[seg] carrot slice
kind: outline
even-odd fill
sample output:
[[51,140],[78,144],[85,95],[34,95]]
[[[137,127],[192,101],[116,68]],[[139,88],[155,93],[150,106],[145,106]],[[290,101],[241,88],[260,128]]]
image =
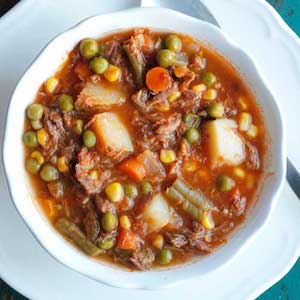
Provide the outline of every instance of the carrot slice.
[[119,169],[124,172],[126,173],[134,179],[139,181],[143,180],[146,175],[146,170],[144,166],[135,159],[131,158],[133,159],[129,159],[123,163],[119,165]]
[[137,247],[138,242],[135,234],[130,230],[125,229],[121,229],[118,236],[117,241],[117,248],[125,250],[135,250]]
[[147,72],[146,79],[146,84],[149,89],[155,92],[159,92],[165,90],[171,86],[172,80],[169,73],[165,68],[159,67],[154,67]]

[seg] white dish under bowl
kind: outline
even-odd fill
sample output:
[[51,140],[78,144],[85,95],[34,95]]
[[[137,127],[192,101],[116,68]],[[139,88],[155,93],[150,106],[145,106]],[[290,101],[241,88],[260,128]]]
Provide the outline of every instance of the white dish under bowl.
[[[224,32],[212,25],[171,10],[160,8],[136,8],[115,13],[93,16],[60,35],[47,45],[21,78],[12,96],[7,117],[3,154],[4,165],[13,201],[19,212],[37,239],[50,254],[69,267],[85,275],[105,283],[115,286],[129,288],[157,289],[175,284],[192,277],[202,276],[228,263],[257,232],[265,224],[275,205],[283,185],[286,170],[285,161],[286,156],[285,147],[284,128],[281,114],[277,104],[269,89],[260,75],[253,61],[247,54],[234,44]],[[193,36],[212,47],[229,60],[232,64],[242,75],[255,96],[264,116],[268,133],[271,141],[267,151],[267,161],[264,172],[274,174],[265,178],[257,203],[249,211],[245,223],[229,238],[229,242],[211,254],[193,263],[168,270],[141,272],[129,272],[89,258],[63,239],[53,228],[42,213],[33,199],[33,192],[30,188],[28,177],[24,167],[24,157],[22,141],[24,113],[27,107],[33,100],[40,85],[57,70],[66,57],[67,53],[82,39],[86,37],[98,38],[111,32],[134,27],[147,27],[180,32]]]

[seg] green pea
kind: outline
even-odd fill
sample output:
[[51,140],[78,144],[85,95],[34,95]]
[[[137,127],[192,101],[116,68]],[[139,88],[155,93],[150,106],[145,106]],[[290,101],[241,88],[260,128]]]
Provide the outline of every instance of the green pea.
[[224,105],[223,107],[222,103],[215,103],[208,106],[207,111],[208,115],[213,118],[222,118],[224,115]]
[[28,159],[26,162],[26,167],[27,171],[31,173],[32,174],[36,175],[38,172],[41,166],[35,159]]
[[107,232],[110,232],[114,230],[118,225],[118,221],[117,216],[110,212],[106,213],[105,213],[102,218],[102,225],[103,229]]
[[191,144],[192,144],[198,141],[200,138],[201,137],[200,134],[199,130],[195,129],[197,128],[192,127],[188,129],[185,136],[187,141]]
[[124,192],[126,196],[133,199],[137,197],[138,193],[137,187],[135,185],[131,184],[126,184],[122,187],[124,188]]
[[31,126],[34,130],[38,130],[42,128],[43,126],[43,122],[42,124],[41,120],[35,120],[31,121]]
[[97,74],[103,74],[107,69],[109,65],[108,61],[105,58],[101,57],[96,57],[91,60],[90,65],[91,69]]
[[235,181],[233,179],[226,175],[222,174],[218,179],[217,181],[217,185],[218,189],[222,192],[227,192],[233,189],[235,185]]
[[161,250],[158,254],[158,259],[160,264],[165,265],[170,263],[173,257],[172,252],[170,249],[167,249],[165,248]]
[[216,77],[213,73],[209,72],[208,72],[204,74],[202,78],[203,83],[204,83],[209,87],[211,87],[216,81]]
[[61,94],[58,98],[59,103],[59,107],[61,111],[69,112],[73,110],[74,108],[74,102],[72,96],[65,94]]
[[192,127],[197,128],[200,124],[200,117],[195,114],[189,113],[185,115],[184,114],[183,120],[188,127]]
[[27,115],[30,120],[39,120],[41,119],[43,114],[43,110],[44,110],[42,105],[37,103],[33,103],[35,104],[31,104],[27,110]]
[[103,240],[99,242],[99,246],[101,249],[108,250],[112,248],[113,247],[115,243],[113,239],[109,238],[104,240]]
[[77,119],[75,122],[74,131],[77,135],[81,135],[83,130],[83,121],[81,119]]
[[150,182],[146,181],[145,181],[141,183],[141,191],[143,195],[147,195],[152,192],[152,186]]
[[23,137],[23,141],[25,145],[26,146],[32,148],[37,147],[38,145],[37,137],[35,132],[33,131],[28,131],[24,133]]
[[98,52],[98,44],[96,40],[92,39],[85,39],[81,41],[79,49],[81,55],[86,58],[88,59],[94,57]]
[[42,179],[43,180],[47,182],[51,182],[57,180],[59,177],[59,173],[57,169],[53,166],[50,164],[48,163],[44,165],[43,166],[40,172],[40,176]]
[[182,48],[182,42],[180,38],[176,35],[175,34],[171,34],[167,36],[165,40],[165,45],[168,49],[179,53]]
[[176,55],[175,56],[175,52],[168,49],[163,49],[158,52],[157,55],[156,60],[157,58],[157,63],[162,67],[166,68],[170,66],[174,63]]
[[91,148],[95,146],[96,144],[96,137],[93,131],[89,130],[86,130],[83,135],[83,141],[84,145],[88,148]]

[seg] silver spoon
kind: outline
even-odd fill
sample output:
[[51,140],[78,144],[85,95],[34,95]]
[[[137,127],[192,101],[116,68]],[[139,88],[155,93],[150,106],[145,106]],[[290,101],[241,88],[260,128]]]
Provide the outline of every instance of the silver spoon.
[[[184,0],[186,1],[180,0],[141,0],[140,7],[161,7],[173,9],[183,13],[199,19],[210,23],[218,27],[221,27],[217,21],[204,4],[199,0]],[[300,199],[300,175],[299,173],[289,158],[287,158],[287,171],[286,178],[289,184],[299,199]]]

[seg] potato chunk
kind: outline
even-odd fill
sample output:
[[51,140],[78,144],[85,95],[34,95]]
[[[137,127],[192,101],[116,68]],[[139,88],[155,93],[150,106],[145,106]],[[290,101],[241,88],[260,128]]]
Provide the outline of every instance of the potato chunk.
[[148,224],[148,233],[150,233],[154,231],[163,227],[169,223],[170,219],[170,214],[169,210],[168,205],[162,194],[156,194],[149,203],[144,209],[143,216],[144,221]]
[[111,108],[111,107],[115,105],[119,105],[125,102],[126,94],[121,90],[114,87],[103,86],[99,84],[88,82],[83,89],[79,95],[76,102],[76,109],[80,111],[84,111],[101,112]]
[[210,160],[212,168],[220,167],[223,165],[232,165],[232,166],[241,164],[245,158],[245,148],[244,141],[240,135],[236,132],[237,125],[235,121],[230,119],[220,119],[218,120],[210,121],[207,123],[208,143]]
[[128,131],[120,119],[118,115],[114,113],[107,112],[105,113],[97,114],[91,122],[91,126],[97,138],[97,144],[96,146],[99,153],[104,155],[113,156],[120,154],[124,154],[133,152],[133,145]]

